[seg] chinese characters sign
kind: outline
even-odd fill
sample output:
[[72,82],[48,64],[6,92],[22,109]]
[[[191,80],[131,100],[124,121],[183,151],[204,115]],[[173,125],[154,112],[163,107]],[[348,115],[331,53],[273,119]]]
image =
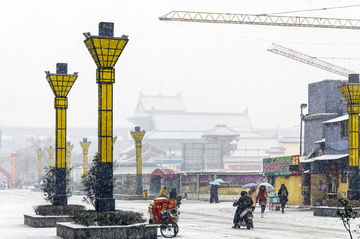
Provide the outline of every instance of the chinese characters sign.
[[263,168],[265,175],[265,176],[282,175],[287,175],[298,174],[298,172],[293,172],[289,170],[290,165],[299,165],[299,158],[298,154],[293,156],[280,157],[272,158],[267,158],[263,159]]

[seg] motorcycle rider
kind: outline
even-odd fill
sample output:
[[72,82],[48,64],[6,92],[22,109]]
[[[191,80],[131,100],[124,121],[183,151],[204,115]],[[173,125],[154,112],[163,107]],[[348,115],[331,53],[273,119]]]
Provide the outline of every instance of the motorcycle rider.
[[252,206],[253,202],[251,198],[251,197],[248,196],[246,191],[242,191],[241,193],[241,197],[237,200],[239,201],[234,202],[233,206],[237,206],[237,209],[235,213],[233,221],[234,225],[233,228],[237,228],[238,224],[237,223],[243,218],[240,218],[241,213],[246,209]]

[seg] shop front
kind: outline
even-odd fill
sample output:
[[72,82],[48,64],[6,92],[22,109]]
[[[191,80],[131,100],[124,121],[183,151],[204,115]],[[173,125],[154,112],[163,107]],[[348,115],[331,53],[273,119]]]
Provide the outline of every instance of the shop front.
[[327,199],[347,198],[348,182],[347,176],[348,154],[342,154],[338,155],[325,155],[307,160],[306,166],[302,163],[302,168],[309,168],[308,164],[311,164],[310,169],[303,171],[303,179],[309,175],[311,178],[311,186],[308,194],[309,200],[308,204],[313,206],[318,205],[326,205]]
[[289,198],[288,204],[295,205],[302,205],[302,199],[301,195],[302,189],[301,187],[302,183],[301,179],[300,170],[299,155],[294,155],[292,156],[279,157],[271,158],[267,158],[263,159],[263,164],[264,174],[267,178],[267,181],[274,186],[274,193],[277,193],[281,185],[281,184],[285,184],[289,193],[288,200]]

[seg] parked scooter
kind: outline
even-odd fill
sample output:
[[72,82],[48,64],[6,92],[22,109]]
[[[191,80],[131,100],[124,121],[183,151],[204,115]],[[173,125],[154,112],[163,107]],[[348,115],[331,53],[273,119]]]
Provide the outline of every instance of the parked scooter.
[[[253,208],[249,207],[245,209],[240,215],[239,221],[237,223],[237,228],[240,228],[242,226],[246,227],[248,229],[254,228],[253,223],[253,214],[252,209]],[[237,201],[235,197],[234,196],[234,200]],[[232,205],[236,207],[238,205]]]

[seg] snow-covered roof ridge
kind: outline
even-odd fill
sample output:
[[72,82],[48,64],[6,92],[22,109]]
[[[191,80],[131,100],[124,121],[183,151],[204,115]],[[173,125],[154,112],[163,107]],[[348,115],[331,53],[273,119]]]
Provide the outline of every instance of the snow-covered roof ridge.
[[225,125],[220,125],[218,124],[203,134],[202,137],[217,136],[239,136],[241,135],[237,132],[231,129]]
[[172,96],[164,96],[160,94],[158,95],[144,95],[144,94],[140,92],[138,102],[135,113],[152,112],[162,111],[175,112],[186,112],[186,109],[182,101],[180,92],[178,95]]

